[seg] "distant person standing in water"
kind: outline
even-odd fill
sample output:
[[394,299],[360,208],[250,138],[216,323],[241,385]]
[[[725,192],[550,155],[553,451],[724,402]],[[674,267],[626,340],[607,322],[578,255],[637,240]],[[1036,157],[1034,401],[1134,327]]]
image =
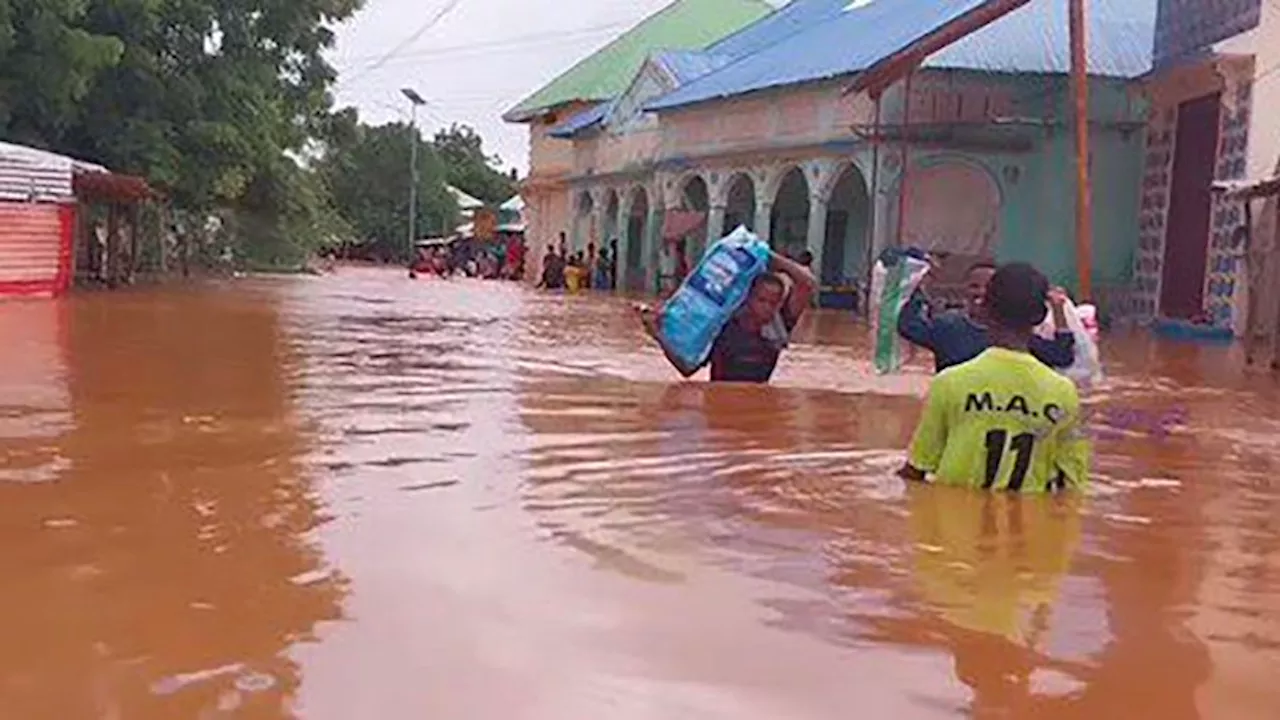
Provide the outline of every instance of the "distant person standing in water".
[[938,483],[1001,491],[1037,493],[1083,489],[1088,483],[1090,448],[1083,432],[1078,394],[1075,384],[1034,357],[1030,348],[1035,328],[1045,320],[1049,283],[1043,275],[1029,264],[1015,263],[1000,268],[991,278],[984,298],[991,345],[976,358],[943,370],[933,381],[901,475],[908,480],[923,481],[930,475]]
[[[790,334],[809,305],[817,284],[809,271],[794,261],[773,252],[771,256],[770,271],[756,278],[746,300],[717,338],[709,357],[710,379],[714,382],[766,383],[770,380],[782,352],[788,345]],[[658,319],[662,311],[645,305],[636,306],[646,331],[651,337],[658,338]]]
[[609,258],[606,267],[609,289],[614,290],[619,289],[618,267],[619,259],[619,241],[615,238],[610,241],[609,250]]
[[539,289],[556,290],[565,289],[565,264],[561,257],[553,249],[548,248],[543,260],[542,276],[538,285]]
[[[926,294],[919,290],[914,293],[899,317],[898,332],[904,340],[933,352],[937,372],[975,358],[993,344],[987,326],[985,299],[987,287],[996,271],[995,264],[988,262],[981,262],[972,266],[967,273],[967,302],[964,310],[943,312],[934,316]],[[1031,354],[1050,367],[1059,369],[1070,367],[1075,359],[1075,340],[1065,321],[1065,293],[1055,288],[1049,295],[1054,311],[1055,327],[1060,328],[1051,342],[1034,335],[1029,344]]]

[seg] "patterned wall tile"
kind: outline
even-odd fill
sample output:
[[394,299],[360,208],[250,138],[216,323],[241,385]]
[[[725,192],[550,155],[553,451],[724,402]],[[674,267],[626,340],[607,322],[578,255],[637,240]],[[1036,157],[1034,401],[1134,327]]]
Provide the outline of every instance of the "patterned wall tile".
[[[1212,208],[1210,237],[1205,280],[1205,308],[1215,325],[1227,327],[1232,325],[1236,294],[1241,285],[1244,268],[1240,259],[1245,215],[1241,202],[1224,200],[1215,195]],[[1252,89],[1250,80],[1239,81],[1229,77],[1223,101],[1216,173],[1217,180],[1240,180],[1245,178],[1247,162],[1248,138],[1252,109]]]
[[1140,201],[1138,250],[1135,257],[1134,280],[1129,311],[1136,319],[1149,320],[1157,315],[1163,264],[1165,232],[1171,184],[1176,125],[1176,112],[1167,110],[1152,115],[1147,130]]
[[[1154,114],[1148,126],[1139,220],[1139,239],[1134,271],[1132,312],[1139,320],[1150,320],[1158,315],[1163,268],[1168,209],[1172,180],[1177,118],[1176,108],[1166,108]],[[1240,202],[1226,201],[1215,195],[1212,200],[1210,233],[1204,286],[1205,310],[1215,325],[1226,327],[1232,324],[1236,294],[1244,268],[1239,259],[1241,229],[1244,222],[1244,211]],[[1252,113],[1252,89],[1249,79],[1229,77],[1222,98],[1219,142],[1215,164],[1215,179],[1236,180],[1244,178],[1247,164],[1248,136]]]

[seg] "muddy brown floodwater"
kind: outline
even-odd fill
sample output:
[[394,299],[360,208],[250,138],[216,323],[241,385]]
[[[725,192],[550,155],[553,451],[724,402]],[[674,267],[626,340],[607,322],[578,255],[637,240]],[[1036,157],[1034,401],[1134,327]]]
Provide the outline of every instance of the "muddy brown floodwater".
[[[929,376],[922,371],[875,379],[866,360],[865,333],[839,313],[806,318],[772,388],[740,388],[681,382],[643,338],[618,298],[548,296],[508,284],[405,279],[399,271],[348,269],[327,278],[258,278],[203,286],[85,295],[65,301],[0,303],[0,717],[17,719],[402,718],[555,720],[917,718],[1274,718],[1280,699],[1280,397],[1273,379],[1244,375],[1233,350],[1108,337],[1109,383],[1094,396],[1095,417],[1114,426],[1097,443],[1095,488],[1083,501],[999,497],[903,485],[893,478]],[[1132,418],[1172,418],[1163,435]]]

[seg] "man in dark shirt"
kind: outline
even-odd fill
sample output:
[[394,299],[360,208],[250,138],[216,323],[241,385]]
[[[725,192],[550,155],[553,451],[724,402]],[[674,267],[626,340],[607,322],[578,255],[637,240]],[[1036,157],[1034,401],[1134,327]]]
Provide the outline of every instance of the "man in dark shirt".
[[[789,335],[810,303],[817,283],[808,270],[794,261],[773,252],[769,272],[757,277],[746,300],[720,333],[708,358],[711,380],[717,382],[767,383],[774,372],[782,350],[787,347]],[[657,319],[660,312],[643,305],[638,307],[646,332],[657,339]],[[696,368],[684,376],[688,377],[701,368]]]
[[543,271],[541,280],[538,285],[539,289],[557,290],[564,289],[565,285],[564,271],[565,267],[564,260],[549,247],[543,261]]
[[[996,269],[994,264],[983,262],[970,267],[967,277],[967,302],[964,311],[949,311],[930,318],[927,297],[917,289],[899,317],[898,332],[905,340],[934,352],[937,371],[966,362],[976,357],[992,345],[985,319],[984,299],[987,287]],[[1055,289],[1050,298],[1056,327],[1060,328],[1052,342],[1036,336],[1032,338],[1029,348],[1031,354],[1049,367],[1057,369],[1070,367],[1074,360],[1075,348],[1074,336],[1066,327],[1064,304],[1065,294]]]

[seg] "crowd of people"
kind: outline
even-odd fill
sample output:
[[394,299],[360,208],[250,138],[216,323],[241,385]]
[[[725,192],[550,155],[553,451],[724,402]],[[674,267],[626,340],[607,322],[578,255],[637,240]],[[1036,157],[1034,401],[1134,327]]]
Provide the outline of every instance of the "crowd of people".
[[[1088,483],[1089,447],[1085,438],[1078,391],[1074,383],[1059,372],[1073,363],[1077,343],[1065,320],[1067,295],[1030,264],[980,262],[968,269],[965,307],[937,312],[924,289],[916,289],[899,318],[897,332],[906,341],[934,353],[936,374],[900,474],[906,479],[1013,492],[1051,492],[1082,488]],[[809,306],[819,283],[805,263],[774,253],[769,271],[756,278],[745,301],[721,331],[706,362],[713,382],[768,383],[796,325]],[[666,353],[659,327],[661,307],[636,306],[644,328]],[[1034,332],[1052,312],[1056,335],[1048,341]]]
[[525,245],[522,238],[512,237],[487,243],[459,241],[445,245],[417,248],[417,255],[409,271],[410,278],[416,278],[421,275],[434,275],[443,279],[457,275],[485,279],[522,280],[525,272]]
[[537,287],[544,289],[576,292],[582,290],[616,290],[618,281],[617,273],[618,263],[618,239],[610,240],[608,244],[598,249],[594,243],[589,243],[586,250],[569,253],[566,235],[562,232],[559,237],[558,246],[548,248],[543,259],[543,272]]

